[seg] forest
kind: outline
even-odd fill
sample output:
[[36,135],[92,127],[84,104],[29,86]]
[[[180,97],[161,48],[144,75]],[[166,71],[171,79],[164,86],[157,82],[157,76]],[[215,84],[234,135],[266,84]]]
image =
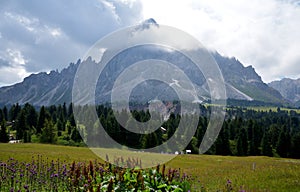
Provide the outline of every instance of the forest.
[[[300,114],[293,110],[282,110],[278,107],[276,111],[269,110],[269,111],[256,110],[243,107],[227,107],[225,120],[217,139],[212,146],[206,153],[214,155],[253,156],[269,156],[289,158],[300,158]],[[6,143],[12,140],[19,140],[24,143],[45,143],[74,146],[85,146],[86,141],[92,140],[95,138],[103,138],[100,132],[97,132],[98,123],[93,123],[85,126],[75,121],[72,104],[66,104],[54,106],[44,106],[37,108],[28,103],[24,105],[15,104],[10,107],[6,107],[0,108],[0,142]],[[148,134],[139,134],[131,132],[120,125],[114,115],[129,117],[129,111],[122,110],[114,114],[113,110],[109,106],[103,105],[96,106],[97,115],[107,134],[120,144],[137,149],[144,149],[154,147],[168,140],[174,134],[176,134],[176,130],[182,117],[176,112],[170,114],[169,118],[163,124],[164,132],[160,129]],[[208,125],[210,112],[210,106],[199,105],[201,112],[196,131],[186,148],[190,150],[194,154],[199,153],[199,147]],[[150,115],[149,110],[139,110],[133,109],[130,112],[137,121],[144,122],[149,121]],[[168,153],[174,153],[177,149],[173,146],[168,146],[164,151]],[[131,124],[131,118],[127,118],[127,126]],[[115,147],[113,146],[104,146],[107,147]]]

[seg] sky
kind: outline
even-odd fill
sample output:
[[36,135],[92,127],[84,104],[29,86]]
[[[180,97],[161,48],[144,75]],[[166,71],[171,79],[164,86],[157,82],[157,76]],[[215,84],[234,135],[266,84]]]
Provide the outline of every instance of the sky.
[[158,24],[167,25],[178,28],[194,36],[207,48],[229,57],[235,57],[246,66],[252,65],[265,82],[275,81],[285,77],[292,78],[300,78],[300,0],[227,0],[225,4],[220,0],[95,0],[84,1],[76,0],[25,0],[0,0],[0,86],[10,85],[19,82],[32,73],[55,70],[61,70],[81,58],[96,41],[116,30],[137,24],[148,18],[154,18]]

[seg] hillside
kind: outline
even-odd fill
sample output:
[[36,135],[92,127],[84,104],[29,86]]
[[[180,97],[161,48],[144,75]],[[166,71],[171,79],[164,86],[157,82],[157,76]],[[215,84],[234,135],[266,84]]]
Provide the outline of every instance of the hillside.
[[268,84],[271,87],[279,91],[283,97],[290,101],[290,102],[295,103],[296,106],[300,106],[300,79],[292,80],[294,79],[285,78],[279,81],[274,81]]
[[[77,64],[72,63],[60,72],[56,71],[52,71],[49,73],[41,72],[43,73],[33,74],[25,78],[23,82],[10,86],[0,88],[0,105],[10,105],[15,103],[24,104],[28,102],[36,106],[49,105],[55,104],[70,103],[72,98],[71,95],[74,78],[77,69],[80,64],[92,63],[97,64],[90,58],[85,61],[78,60]],[[188,76],[197,87],[198,95],[209,97],[209,92],[203,75],[196,74],[192,65],[189,65],[188,60],[179,54],[170,52],[158,48],[156,49],[148,46],[130,49],[119,55],[110,61],[110,65],[105,69],[105,73],[99,78],[96,91],[97,98],[96,99],[97,103],[104,103],[109,101],[112,88],[114,82],[118,76],[125,68],[138,61],[149,58],[156,58],[179,64]],[[280,93],[263,82],[252,66],[245,67],[237,59],[224,57],[217,53],[212,54],[220,68],[224,78],[227,92],[227,97],[231,99],[250,101],[259,101],[271,103],[283,103],[285,102]],[[132,94],[132,99],[137,101],[144,102],[154,98],[158,95],[164,100],[171,100],[177,98],[172,91],[166,84],[148,81],[141,84]],[[148,90],[155,90],[146,95],[144,93]]]

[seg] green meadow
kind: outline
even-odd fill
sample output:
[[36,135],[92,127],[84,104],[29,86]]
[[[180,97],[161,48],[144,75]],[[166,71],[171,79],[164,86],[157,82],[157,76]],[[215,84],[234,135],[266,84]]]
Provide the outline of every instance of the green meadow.
[[[185,173],[190,177],[192,184],[192,191],[230,191],[230,187],[234,191],[300,191],[300,160],[279,158],[263,157],[264,156],[248,157],[214,156],[210,155],[179,155],[166,164],[166,168],[180,168],[181,173]],[[68,162],[86,162],[90,160],[100,159],[92,151],[87,148],[81,147],[70,147],[54,145],[40,144],[0,144],[0,161],[5,161],[11,158],[21,161],[30,162],[32,158],[38,156],[48,160],[58,160]],[[116,153],[122,156],[122,151],[115,149],[109,149]],[[163,155],[156,154],[158,157]]]

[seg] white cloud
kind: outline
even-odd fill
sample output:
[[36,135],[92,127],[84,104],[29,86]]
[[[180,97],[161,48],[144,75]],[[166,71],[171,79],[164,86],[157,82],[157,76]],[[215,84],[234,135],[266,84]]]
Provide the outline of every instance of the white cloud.
[[24,65],[26,64],[27,60],[25,60],[23,55],[22,54],[19,50],[15,50],[7,49],[6,52],[7,52],[9,63],[10,61],[11,66],[15,66]]
[[111,13],[114,17],[116,21],[120,21],[120,17],[119,16],[116,12],[116,8],[113,2],[110,2],[105,0],[101,0],[100,3],[102,3],[107,9],[108,7],[108,11],[109,9]]
[[53,42],[53,38],[57,38],[63,36],[63,34],[62,30],[58,27],[52,27],[40,21],[38,18],[21,15],[17,13],[9,12],[5,12],[4,14],[7,19],[8,17],[9,22],[11,22],[21,26],[34,36],[35,42],[37,44],[42,42],[43,41]]
[[[129,0],[120,1],[116,0],[93,0],[85,2],[74,0],[70,0],[67,2],[58,0],[44,1],[28,0],[26,1],[13,0],[9,1],[0,1],[0,73],[0,86],[15,83],[21,81],[23,76],[29,73],[34,73],[42,71],[48,71],[57,69],[60,70],[68,66],[69,62],[75,62],[84,55],[88,48],[105,35],[122,27],[134,24],[141,19],[141,6],[139,1]],[[17,63],[26,63],[23,65],[19,65],[12,67],[11,63],[13,60]],[[5,50],[11,50],[10,56]],[[17,50],[20,54],[13,52]]]
[[28,61],[24,58],[23,54],[18,50],[7,49],[4,54],[0,54],[5,56],[0,56],[0,62],[6,61],[8,63],[7,64],[0,66],[0,84],[3,85],[7,85],[13,83],[17,81],[21,81],[27,76],[31,73],[26,72],[25,66]]
[[162,1],[154,0],[150,1],[142,0],[143,6],[143,14],[145,19],[151,17],[155,18],[158,23],[174,26],[186,31],[198,38],[200,42],[210,49],[214,49],[227,56],[235,56],[246,65],[253,65],[259,74],[262,75],[263,80],[268,81],[284,76],[288,76],[292,77],[296,74],[300,74],[300,67],[295,68],[295,62],[299,65],[300,57],[299,47],[300,43],[300,8],[296,1],[289,1],[267,0],[263,1],[257,0],[250,1],[244,0],[231,0],[224,3],[217,0],[204,1],[192,0],[181,1],[177,0],[166,0]]
[[61,32],[62,33],[60,28],[51,28],[53,29],[49,29],[50,33],[53,37],[57,37],[61,36]]
[[20,66],[16,66],[18,67],[1,67],[0,70],[0,85],[3,86],[12,84],[18,82],[22,81],[23,79],[29,75],[31,74],[27,72],[24,67]]
[[22,15],[16,14],[9,12],[5,12],[4,14],[6,18],[8,18],[12,20],[13,20],[18,23],[24,27],[29,31],[33,32],[35,29],[35,27],[34,27],[38,22],[39,24],[39,20],[36,18],[29,19],[29,18]]

